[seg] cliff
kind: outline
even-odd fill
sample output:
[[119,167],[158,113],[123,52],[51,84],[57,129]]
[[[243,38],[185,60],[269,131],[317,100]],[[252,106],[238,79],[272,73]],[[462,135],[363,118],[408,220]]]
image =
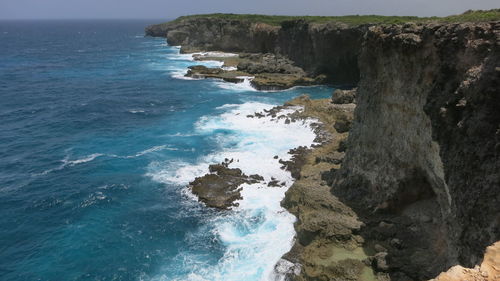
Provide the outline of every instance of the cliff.
[[[296,264],[287,273],[296,280],[422,280],[433,278],[457,264],[472,267],[481,263],[486,247],[500,239],[500,24],[498,12],[495,20],[455,23],[434,21],[393,25],[356,24],[288,20],[276,25],[239,19],[195,17],[147,28],[147,35],[167,37],[169,44],[181,45],[184,51],[211,50],[258,53],[273,53],[286,56],[312,75],[326,74],[329,82],[358,85],[354,115],[341,105],[316,105],[308,101],[300,100],[293,103],[316,108],[311,114],[325,123],[331,139],[303,156],[296,182],[287,193],[283,205],[299,218],[296,224],[297,240],[292,251],[283,258]],[[452,271],[438,280],[461,280]],[[482,276],[483,280],[498,280],[491,276]],[[367,270],[366,265],[372,266],[374,272]]]
[[388,266],[401,271],[401,277],[419,280],[432,277],[438,272],[458,263],[470,267],[480,262],[485,248],[500,238],[500,67],[500,21],[484,23],[408,25],[369,28],[359,60],[361,75],[358,91],[354,124],[349,136],[347,154],[340,170],[334,174],[333,192],[358,211],[367,225],[364,237],[377,241],[388,249]]
[[245,20],[198,17],[163,24],[146,27],[146,35],[161,37],[166,37],[169,44],[182,46],[181,52],[192,52],[201,50],[208,51],[242,52],[253,53],[272,53],[286,56],[313,77],[323,74],[327,76],[329,82],[339,84],[346,84],[355,85],[359,79],[359,70],[356,63],[361,46],[363,35],[367,29],[367,25],[352,27],[346,24],[333,22],[325,23],[311,23],[304,20],[297,20],[285,21],[279,26]]

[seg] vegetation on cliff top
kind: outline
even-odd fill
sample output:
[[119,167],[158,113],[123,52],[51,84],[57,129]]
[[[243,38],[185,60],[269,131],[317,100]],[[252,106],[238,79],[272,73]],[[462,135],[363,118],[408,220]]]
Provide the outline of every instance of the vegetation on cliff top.
[[183,16],[176,19],[171,22],[179,22],[183,20],[199,18],[211,18],[233,20],[244,20],[268,24],[277,26],[282,24],[283,22],[293,20],[303,20],[314,23],[337,22],[341,22],[353,26],[365,24],[399,24],[409,22],[427,22],[431,21],[446,22],[472,22],[496,20],[500,20],[500,9],[495,9],[491,10],[477,10],[473,11],[471,10],[459,15],[453,15],[445,17],[426,17],[404,16],[391,16],[369,15],[326,16],[283,16],[269,15],[247,14],[224,14],[220,13]]

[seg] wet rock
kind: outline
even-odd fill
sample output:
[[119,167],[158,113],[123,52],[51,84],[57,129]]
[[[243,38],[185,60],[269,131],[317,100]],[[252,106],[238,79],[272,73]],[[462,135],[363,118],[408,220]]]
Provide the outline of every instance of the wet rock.
[[262,181],[264,181],[264,178],[262,176],[255,174],[254,175],[250,175],[249,178],[251,179],[250,182],[252,183],[256,183]]
[[283,164],[282,169],[289,170],[293,178],[298,179],[300,178],[300,172],[303,165],[305,164],[306,160],[306,155],[309,150],[308,148],[304,146],[300,146],[300,147],[293,149],[291,149],[288,153],[292,155],[291,160],[285,161],[280,159],[278,163]]
[[294,277],[299,275],[301,272],[301,265],[298,263],[294,263],[285,259],[280,259],[276,265],[274,270],[277,274],[282,276],[286,276],[286,280],[293,280]]
[[229,168],[228,166],[234,160],[230,159],[220,164],[214,164],[209,166],[209,173],[201,177],[197,177],[194,181],[190,182],[189,186],[194,194],[198,197],[200,201],[205,203],[207,206],[222,209],[227,209],[235,205],[236,200],[242,199],[240,192],[241,190],[240,185],[244,183],[252,184],[263,180],[263,176],[256,175],[246,176],[239,168]]
[[279,182],[279,181],[274,179],[274,180],[269,181],[268,184],[269,187],[279,187],[281,186]]
[[220,68],[209,68],[205,66],[201,65],[197,65],[193,66],[189,66],[188,68],[188,72],[186,75],[186,76],[191,77],[196,74],[205,75],[210,75],[219,74],[224,72],[225,71]]

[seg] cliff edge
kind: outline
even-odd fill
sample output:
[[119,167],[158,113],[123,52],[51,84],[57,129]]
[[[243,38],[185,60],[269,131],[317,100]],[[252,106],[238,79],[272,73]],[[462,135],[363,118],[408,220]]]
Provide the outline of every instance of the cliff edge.
[[351,27],[346,24],[334,22],[324,23],[312,23],[302,20],[285,21],[279,26],[245,20],[204,17],[195,17],[147,27],[145,33],[150,36],[166,37],[169,44],[182,46],[181,52],[214,51],[256,53],[272,53],[282,55],[294,61],[296,65],[304,69],[310,77],[325,75],[330,83],[355,85],[359,80],[359,70],[357,66],[357,59],[361,46],[363,35],[367,29],[366,25]]
[[500,238],[500,21],[481,23],[405,25],[371,27],[368,31],[359,60],[361,72],[354,123],[348,139],[346,157],[339,171],[335,171],[332,192],[356,210],[366,224],[362,236],[383,246],[389,251],[386,260],[395,280],[419,280],[428,279],[456,264],[472,267],[480,262],[486,247]]
[[[329,128],[330,138],[324,145],[306,153],[296,182],[287,193],[283,205],[297,216],[297,242],[278,267],[292,280],[423,280],[432,279],[456,264],[471,268],[481,263],[486,248],[500,239],[500,10],[493,10],[494,16],[473,22],[469,20],[472,12],[464,14],[465,20],[460,22],[429,20],[403,24],[362,24],[350,25],[343,22],[313,22],[301,19],[284,21],[277,25],[237,18],[201,17],[186,18],[166,24],[147,27],[147,35],[167,37],[169,44],[182,46],[184,52],[203,50],[278,54],[289,58],[311,75],[325,74],[329,83],[358,85],[355,111],[353,106],[319,105],[306,100],[292,101],[313,109]],[[463,280],[454,270],[437,280]],[[489,267],[500,268],[500,262],[485,258]],[[497,276],[482,276],[480,280],[498,280]]]

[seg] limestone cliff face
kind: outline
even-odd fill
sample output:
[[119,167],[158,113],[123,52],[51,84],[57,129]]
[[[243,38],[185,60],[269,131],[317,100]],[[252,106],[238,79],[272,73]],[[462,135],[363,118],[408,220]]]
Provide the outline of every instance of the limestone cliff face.
[[264,53],[272,51],[279,27],[276,27],[265,24],[253,23],[247,21],[204,18],[195,18],[165,24],[153,25],[146,28],[146,35],[160,37],[166,37],[169,44],[174,45],[181,45],[184,51],[202,50],[207,51],[244,52]]
[[329,82],[355,85],[359,79],[359,70],[357,66],[357,59],[367,26],[350,27],[339,23],[311,24],[301,20],[284,22],[281,26],[273,26],[261,23],[254,23],[243,20],[231,20],[200,17],[177,21],[164,24],[150,26],[146,28],[146,35],[167,38],[167,42],[172,45],[182,45],[184,53],[199,50],[212,51],[263,53],[273,53],[283,55],[289,58],[311,75],[316,76],[322,74],[326,75]]
[[[372,265],[379,280],[423,280],[433,278],[457,264],[469,267],[480,264],[485,248],[500,239],[500,22],[452,24],[433,24],[348,27],[338,23],[313,24],[302,21],[290,21],[277,26],[234,20],[196,18],[147,27],[147,35],[167,37],[169,44],[182,46],[184,51],[209,50],[236,52],[267,52],[285,55],[310,74],[326,74],[329,82],[358,84],[353,124],[347,141],[332,140],[335,145],[316,149],[322,154],[342,154],[333,168],[320,161],[312,161],[301,174],[307,175],[290,188],[283,204],[300,219],[296,226],[298,241],[286,259],[303,264],[303,270],[295,280],[346,280],[339,273],[354,267],[364,274],[362,263]],[[349,253],[362,247],[371,256]],[[343,266],[336,255],[336,251],[350,261]],[[326,194],[329,189],[325,182],[332,185],[331,194]]]
[[500,238],[500,21],[489,23],[436,25],[438,24],[379,27],[370,27],[359,60],[361,73],[354,124],[349,136],[347,152],[341,169],[335,173],[332,191],[362,214],[367,225],[365,237],[378,242],[388,249],[387,262],[392,269],[400,272],[392,277],[396,280],[419,280],[432,278],[437,273],[457,263],[470,267],[480,262],[485,248]]

